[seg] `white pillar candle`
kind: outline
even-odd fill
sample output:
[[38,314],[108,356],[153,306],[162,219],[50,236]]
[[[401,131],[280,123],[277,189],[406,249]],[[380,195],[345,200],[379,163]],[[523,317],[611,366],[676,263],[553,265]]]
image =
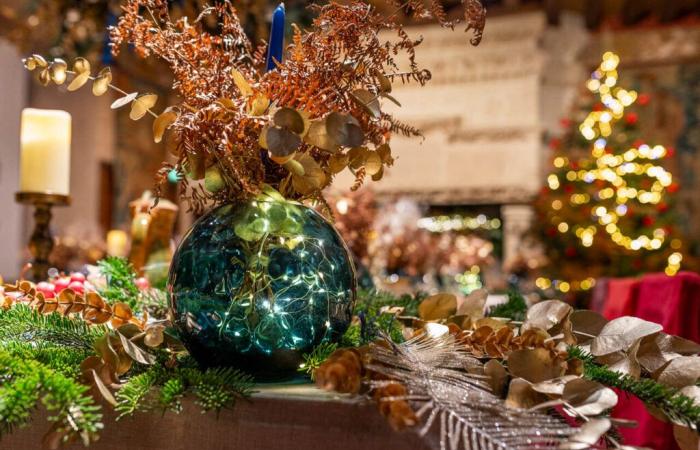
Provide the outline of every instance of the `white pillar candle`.
[[70,165],[71,117],[68,112],[57,110],[47,110],[27,108],[22,111],[21,122],[20,184],[20,192],[28,192],[69,195]]

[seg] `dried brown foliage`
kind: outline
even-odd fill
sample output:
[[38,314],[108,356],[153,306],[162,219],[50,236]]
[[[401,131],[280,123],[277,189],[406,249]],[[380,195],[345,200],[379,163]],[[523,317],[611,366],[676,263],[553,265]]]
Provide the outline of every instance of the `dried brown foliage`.
[[[183,185],[182,192],[198,210],[208,202],[231,201],[259,193],[263,184],[271,185],[288,198],[319,198],[321,189],[331,182],[334,175],[346,167],[356,174],[356,186],[360,186],[367,175],[380,180],[384,168],[393,162],[390,151],[377,155],[379,147],[387,147],[392,131],[415,136],[419,131],[381,111],[380,99],[396,100],[390,95],[392,79],[423,84],[430,79],[430,73],[416,63],[415,50],[421,41],[411,39],[396,19],[402,11],[420,19],[435,19],[444,26],[453,27],[439,2],[405,1],[390,0],[396,8],[394,13],[382,15],[373,6],[357,0],[314,7],[318,15],[308,31],[295,27],[293,39],[287,48],[285,60],[274,71],[264,72],[264,48],[254,49],[241,28],[234,7],[227,1],[217,3],[195,19],[170,20],[166,0],[128,0],[117,26],[110,31],[114,54],[128,42],[141,57],[157,56],[169,64],[174,76],[174,87],[183,99],[181,104],[167,110],[168,117],[158,117],[154,131],[159,141],[166,128],[170,130],[178,163],[174,168],[192,180],[205,179],[204,185],[192,183],[189,189]],[[478,0],[465,0],[465,29],[473,31],[472,45],[481,39],[485,12]],[[212,15],[219,24],[219,32],[212,36],[201,23]],[[411,66],[403,72],[395,60],[400,53],[407,54]],[[395,30],[396,40],[389,41],[379,35],[382,30]],[[157,175],[161,183],[171,166]],[[345,158],[354,149],[355,157]]]

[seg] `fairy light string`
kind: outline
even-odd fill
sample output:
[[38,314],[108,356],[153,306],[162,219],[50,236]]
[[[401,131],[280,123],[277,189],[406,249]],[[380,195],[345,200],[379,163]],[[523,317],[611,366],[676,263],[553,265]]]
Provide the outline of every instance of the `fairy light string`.
[[[562,156],[556,157],[553,162],[554,168],[572,167],[564,175],[565,181],[556,173],[551,173],[547,178],[548,187],[553,191],[560,189],[564,182],[583,182],[598,187],[591,193],[574,192],[567,196],[569,203],[576,207],[590,206],[591,223],[570,224],[560,218],[553,223],[559,233],[573,233],[584,247],[591,247],[598,236],[607,235],[614,244],[632,252],[660,250],[670,237],[664,228],[656,227],[645,233],[629,233],[624,230],[621,221],[628,213],[634,203],[642,205],[658,205],[663,201],[666,190],[673,182],[673,176],[656,162],[668,155],[668,150],[662,145],[637,144],[619,154],[609,153],[608,142],[615,125],[624,115],[626,109],[638,100],[638,92],[618,87],[618,76],[619,56],[612,52],[606,52],[600,65],[592,73],[585,87],[600,99],[602,107],[589,112],[578,128],[580,133],[591,145],[591,154],[596,162],[590,169],[578,169]],[[573,281],[553,280],[541,277],[536,280],[536,285],[542,289],[554,288],[563,292],[571,290],[588,290],[596,284],[593,278]],[[672,253],[668,256],[665,271],[666,275],[675,275],[680,269],[683,256],[680,250],[682,242],[675,237],[670,243]],[[552,200],[551,208],[556,211],[565,207],[561,199]],[[646,183],[636,183],[645,187],[636,187],[629,179],[646,178]]]

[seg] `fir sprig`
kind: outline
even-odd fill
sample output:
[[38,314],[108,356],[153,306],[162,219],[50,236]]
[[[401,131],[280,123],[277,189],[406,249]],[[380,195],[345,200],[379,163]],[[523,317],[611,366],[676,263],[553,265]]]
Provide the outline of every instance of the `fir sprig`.
[[101,295],[111,302],[122,302],[127,304],[134,310],[139,309],[139,290],[135,283],[137,275],[133,267],[129,261],[123,258],[115,257],[108,257],[98,262],[99,269],[106,279],[108,285],[99,291]]
[[252,377],[236,369],[230,368],[213,368],[202,370],[193,366],[189,366],[185,360],[184,365],[173,369],[169,369],[161,365],[155,365],[139,375],[133,377],[114,395],[118,403],[115,409],[119,414],[119,418],[131,415],[139,411],[158,410],[171,410],[179,413],[182,408],[181,402],[184,397],[189,394],[193,395],[203,412],[213,410],[217,412],[224,408],[232,407],[238,399],[249,397],[253,392],[254,383]]
[[315,371],[338,347],[337,343],[324,342],[317,346],[309,353],[303,355],[303,362],[299,367],[298,371],[307,375],[313,380]]
[[37,345],[43,343],[61,345],[66,347],[87,350],[92,349],[95,341],[107,332],[107,328],[101,325],[90,325],[83,321],[63,316],[57,313],[52,313],[46,315],[32,309],[26,305],[19,304],[7,310],[0,309],[0,343],[19,342],[32,342]]
[[29,422],[34,411],[41,403],[51,414],[48,419],[56,424],[55,431],[63,436],[64,442],[77,433],[86,445],[91,442],[96,434],[102,427],[102,416],[100,408],[89,394],[89,388],[66,376],[34,360],[11,354],[4,350],[0,350],[0,435],[11,432],[16,427],[25,425]]
[[512,289],[507,294],[508,298],[507,302],[502,304],[496,305],[489,310],[487,315],[491,317],[497,317],[508,318],[515,321],[522,321],[525,319],[528,307],[524,297],[518,290]]
[[680,393],[677,389],[661,384],[650,378],[644,378],[636,379],[626,374],[614,371],[603,365],[596,363],[594,357],[580,348],[572,345],[569,349],[569,356],[584,361],[584,377],[610,387],[616,388],[634,395],[648,405],[657,408],[672,420],[684,424],[693,429],[700,430],[700,405],[696,404],[693,399]]

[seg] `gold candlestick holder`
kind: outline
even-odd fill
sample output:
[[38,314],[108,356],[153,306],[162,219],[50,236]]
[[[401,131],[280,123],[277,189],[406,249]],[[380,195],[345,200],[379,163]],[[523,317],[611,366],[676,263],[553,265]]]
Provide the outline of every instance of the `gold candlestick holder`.
[[14,197],[18,203],[26,204],[34,206],[34,215],[35,225],[29,243],[30,252],[33,256],[32,267],[32,277],[34,281],[40,281],[46,278],[50,267],[49,262],[49,257],[54,246],[54,242],[50,227],[52,216],[51,208],[55,206],[66,206],[70,204],[70,197],[66,195],[32,192],[17,192]]

